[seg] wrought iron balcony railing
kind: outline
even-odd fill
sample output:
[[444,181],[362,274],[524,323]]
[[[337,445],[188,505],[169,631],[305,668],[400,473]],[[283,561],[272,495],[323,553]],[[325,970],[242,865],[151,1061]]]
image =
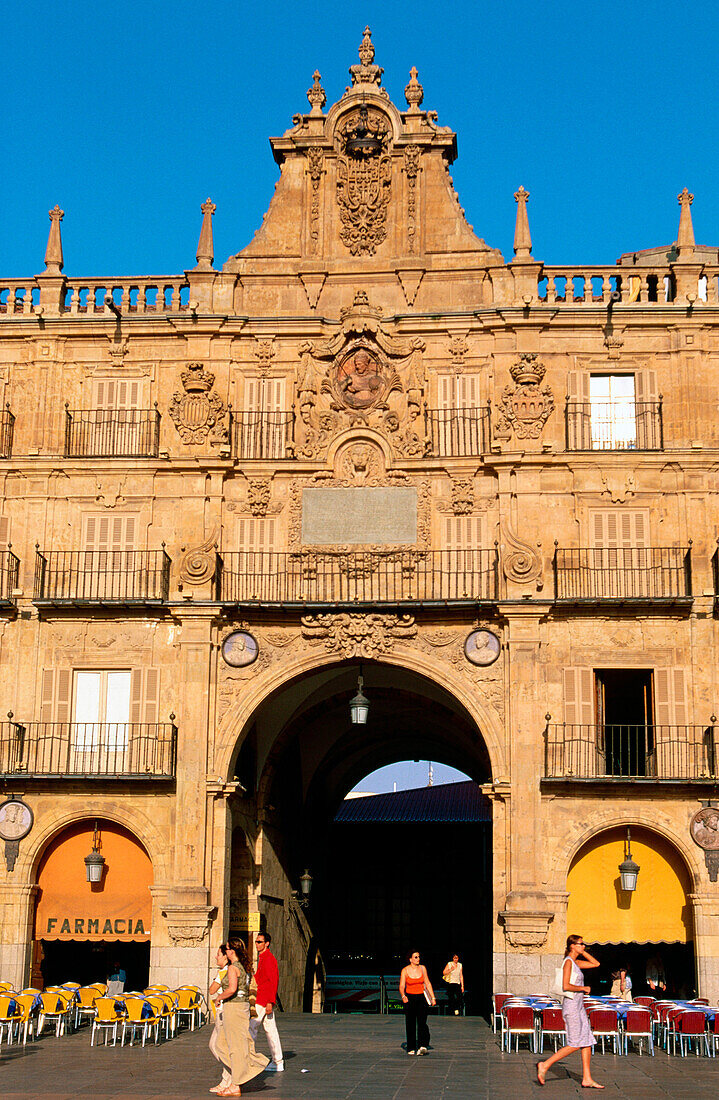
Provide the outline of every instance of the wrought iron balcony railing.
[[446,409],[428,409],[426,415],[427,435],[430,441],[431,449],[430,454],[439,457],[477,456],[488,452],[490,448],[490,407]]
[[569,603],[588,603],[607,600],[628,602],[687,601],[692,600],[691,571],[691,550],[687,548],[668,547],[660,548],[595,548],[563,549],[555,546],[554,565],[555,599]]
[[225,553],[218,560],[218,597],[222,602],[252,605],[316,605],[435,604],[492,602],[498,597],[497,553],[494,548],[438,551],[304,551],[288,553],[242,551]]
[[20,723],[11,720],[0,724],[0,775],[6,777],[45,777],[68,778],[93,777],[144,779],[171,779],[175,777],[177,729],[173,723],[48,723],[42,722]]
[[292,449],[295,416],[293,412],[233,411],[231,415],[232,456],[240,460],[255,459],[282,459],[295,457]]
[[715,726],[692,725],[678,726],[650,724],[603,725],[549,724],[545,730],[545,777],[553,779],[606,780],[649,779],[671,781],[716,779],[717,774],[717,743]]
[[157,457],[159,452],[160,415],[156,407],[152,410],[130,409],[109,409],[73,411],[66,408],[65,457],[90,458],[106,457],[145,458]]
[[68,551],[46,552],[37,551],[33,600],[39,603],[45,602],[57,605],[82,604],[86,603],[124,605],[156,603],[166,601],[169,594],[169,581],[170,559],[164,549],[149,551]]
[[7,458],[11,457],[15,419],[8,406],[4,410],[0,411],[0,458]]
[[662,402],[661,396],[657,402],[642,402],[633,400],[612,402],[577,402],[567,398],[565,410],[566,449],[572,451],[611,450],[640,450],[647,451],[664,449]]
[[9,550],[0,551],[0,606],[6,607],[15,603],[14,591],[18,588],[19,574],[19,558]]

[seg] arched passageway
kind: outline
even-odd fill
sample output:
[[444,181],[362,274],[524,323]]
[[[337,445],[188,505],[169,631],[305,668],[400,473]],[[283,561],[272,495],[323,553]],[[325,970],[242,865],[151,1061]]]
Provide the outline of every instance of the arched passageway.
[[691,907],[691,875],[681,855],[669,841],[652,830],[631,826],[631,855],[640,868],[635,892],[627,893],[621,889],[619,866],[625,855],[626,827],[616,827],[602,831],[585,843],[573,859],[567,878],[568,901],[567,928],[569,934],[578,932],[594,945],[602,965],[594,980],[601,985],[600,992],[610,983],[612,972],[622,965],[629,969],[635,994],[647,992],[648,977],[654,972],[663,973],[666,987],[674,995],[695,995],[694,932]]
[[[256,797],[258,819],[262,821],[261,867],[253,871],[240,844],[233,844],[231,911],[239,912],[242,892],[253,890],[252,873],[259,882],[259,906],[266,928],[281,935],[280,950],[292,958],[282,980],[294,983],[318,949],[326,972],[363,968],[397,978],[403,953],[419,941],[439,988],[444,956],[455,951],[470,957],[475,1007],[482,1008],[490,990],[492,887],[490,810],[476,785],[491,780],[490,758],[480,730],[462,705],[442,686],[413,671],[367,661],[362,669],[370,710],[367,725],[352,725],[348,702],[357,690],[358,664],[329,665],[283,687],[258,708],[242,742],[234,770],[246,791]],[[388,763],[423,757],[452,766],[468,776],[483,807],[483,819],[462,821],[414,814],[401,823],[334,821],[347,793],[363,776]],[[291,938],[279,904],[283,882],[296,890],[305,867],[314,878],[310,902],[298,919],[298,934]],[[316,970],[310,964],[297,1006],[311,1007]]]

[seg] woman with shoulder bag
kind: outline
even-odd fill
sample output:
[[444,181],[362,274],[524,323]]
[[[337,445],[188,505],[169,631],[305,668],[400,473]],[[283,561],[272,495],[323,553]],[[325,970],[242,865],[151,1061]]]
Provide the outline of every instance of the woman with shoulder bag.
[[404,1006],[406,1029],[407,1055],[427,1055],[430,1039],[430,1035],[427,1023],[428,1005],[436,1006],[435,995],[425,967],[420,961],[420,953],[416,951],[408,954],[408,965],[402,968],[399,985],[399,990]]
[[564,962],[561,971],[562,1014],[564,1019],[567,1039],[567,1045],[559,1049],[545,1061],[537,1062],[536,1069],[538,1084],[544,1087],[547,1069],[577,1050],[581,1050],[582,1068],[582,1087],[604,1089],[603,1085],[595,1082],[591,1074],[591,1053],[595,1042],[584,1003],[584,996],[591,988],[583,983],[582,971],[598,967],[599,963],[586,949],[583,938],[578,935],[570,935],[567,940]]

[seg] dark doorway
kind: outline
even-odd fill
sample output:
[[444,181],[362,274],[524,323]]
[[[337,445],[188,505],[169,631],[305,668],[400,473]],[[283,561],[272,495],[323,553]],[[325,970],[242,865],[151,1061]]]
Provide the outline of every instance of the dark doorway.
[[78,982],[82,985],[106,981],[117,963],[126,973],[125,991],[141,990],[147,987],[149,979],[150,945],[145,943],[114,941],[107,942],[87,941],[50,941],[42,940],[43,955],[41,970],[44,985],[58,985],[67,982]]
[[604,774],[614,776],[641,777],[653,774],[654,766],[652,671],[647,669],[604,669],[596,671],[597,709],[606,765]]
[[[648,995],[660,998],[665,994],[670,997],[691,999],[697,995],[693,943],[623,943],[590,945],[589,949],[600,963],[599,969],[587,973],[587,981],[594,995],[609,994],[612,983],[612,974],[622,967],[626,969],[632,980],[632,997]],[[651,960],[659,964],[659,972],[663,970],[666,986],[665,990],[650,989],[647,980],[647,963]]]

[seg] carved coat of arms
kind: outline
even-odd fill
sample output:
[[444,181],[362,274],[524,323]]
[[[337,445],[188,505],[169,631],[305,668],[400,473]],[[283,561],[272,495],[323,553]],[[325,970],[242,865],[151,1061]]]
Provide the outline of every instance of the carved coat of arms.
[[386,220],[391,188],[391,160],[387,152],[390,125],[382,112],[361,107],[350,113],[338,129],[341,150],[337,163],[337,197],[342,225],[340,239],[353,255],[373,255],[386,236]]
[[169,413],[183,442],[189,444],[202,444],[210,436],[213,442],[224,442],[228,435],[227,427],[220,422],[227,412],[227,406],[217,393],[212,392],[215,377],[213,373],[205,371],[202,363],[195,362],[187,364],[187,370],[182,372],[181,378],[185,393],[174,392],[169,407]]
[[537,439],[554,408],[554,397],[549,386],[540,387],[547,369],[538,361],[535,353],[522,353],[518,361],[509,370],[516,385],[505,387],[498,409],[499,415],[495,430],[495,437],[499,439],[509,439],[513,430],[520,439]]

